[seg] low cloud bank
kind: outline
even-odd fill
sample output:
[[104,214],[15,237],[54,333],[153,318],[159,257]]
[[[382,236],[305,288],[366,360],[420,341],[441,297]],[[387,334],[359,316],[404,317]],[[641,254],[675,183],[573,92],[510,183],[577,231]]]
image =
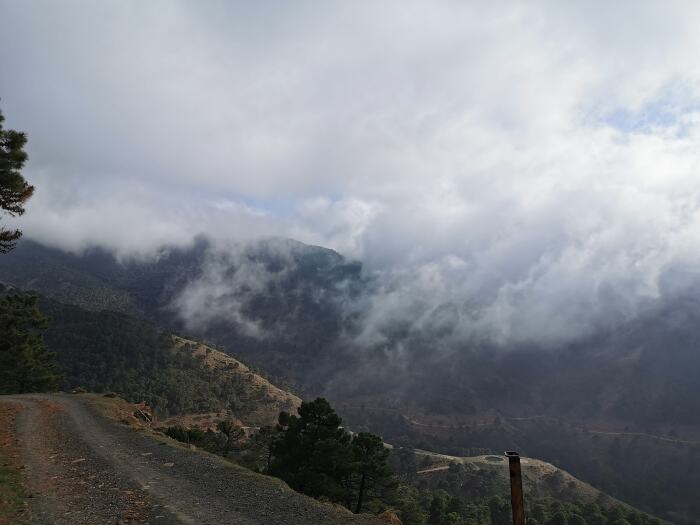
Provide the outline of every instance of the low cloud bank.
[[[28,131],[30,162],[25,173],[38,190],[19,224],[30,238],[75,251],[94,244],[111,248],[122,257],[147,257],[163,244],[187,245],[201,232],[223,244],[274,235],[329,247],[364,264],[372,291],[346,305],[350,316],[363,321],[357,344],[380,345],[396,326],[459,341],[484,338],[502,345],[533,343],[553,347],[620,324],[697,284],[700,265],[700,114],[699,7],[685,2],[640,5],[636,2],[565,4],[410,2],[359,2],[344,6],[305,2],[272,10],[243,4],[151,3],[43,6],[21,2],[3,7],[0,45],[2,107],[8,126]],[[242,262],[224,248],[207,263],[199,288],[188,289],[180,307],[191,322],[207,323],[207,311],[223,311],[255,335],[255,320],[246,319],[239,300],[277,277],[252,264],[229,276],[224,269]]]

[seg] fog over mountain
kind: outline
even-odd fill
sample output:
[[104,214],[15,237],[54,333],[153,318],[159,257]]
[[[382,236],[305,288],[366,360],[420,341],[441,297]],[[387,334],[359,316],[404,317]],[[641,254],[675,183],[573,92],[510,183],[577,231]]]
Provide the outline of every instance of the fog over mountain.
[[556,346],[619,324],[677,298],[700,281],[700,58],[700,6],[693,2],[590,2],[484,3],[396,1],[338,3],[162,2],[0,2],[0,93],[8,127],[27,131],[30,160],[24,174],[38,189],[20,223],[27,237],[72,251],[99,244],[125,257],[149,257],[163,244],[187,245],[202,231],[220,244],[199,281],[185,290],[180,307],[192,322],[205,322],[215,306],[241,314],[229,301],[273,276],[252,265],[230,280],[220,275],[239,254],[230,244],[275,235],[328,247],[363,264],[370,291],[345,306],[364,321],[356,341],[378,345],[388,328],[409,323],[409,329],[451,340],[485,338],[506,345],[524,343]]

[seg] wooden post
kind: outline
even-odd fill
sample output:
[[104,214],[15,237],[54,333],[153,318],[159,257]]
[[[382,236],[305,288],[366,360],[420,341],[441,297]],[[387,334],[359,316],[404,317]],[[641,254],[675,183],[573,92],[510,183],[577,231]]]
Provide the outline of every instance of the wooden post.
[[520,458],[519,453],[514,451],[506,451],[505,455],[509,460],[509,465],[511,489],[511,500],[513,521],[513,525],[525,525],[524,501],[523,494]]

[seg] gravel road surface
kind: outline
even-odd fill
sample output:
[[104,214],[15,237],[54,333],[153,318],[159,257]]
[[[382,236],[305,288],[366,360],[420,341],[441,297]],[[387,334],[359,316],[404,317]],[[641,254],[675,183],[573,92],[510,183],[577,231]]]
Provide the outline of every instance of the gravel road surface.
[[170,446],[148,434],[107,418],[92,405],[98,396],[86,395],[38,395],[0,396],[0,403],[10,403],[21,408],[14,420],[12,430],[18,442],[18,454],[29,496],[32,524],[116,524],[139,523],[172,524],[253,524],[296,525],[377,524],[372,516],[356,516],[296,493],[279,480],[259,475],[231,464],[214,455]]

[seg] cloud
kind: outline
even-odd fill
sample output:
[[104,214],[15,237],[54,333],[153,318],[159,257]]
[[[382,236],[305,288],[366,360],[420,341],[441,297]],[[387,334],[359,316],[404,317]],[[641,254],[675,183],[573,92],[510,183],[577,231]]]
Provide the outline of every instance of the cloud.
[[217,322],[232,324],[245,335],[257,338],[264,338],[266,334],[258,320],[247,313],[248,303],[257,296],[267,293],[270,284],[282,278],[287,271],[271,272],[263,261],[259,261],[248,257],[245,246],[230,245],[223,251],[209,249],[199,276],[190,280],[175,298],[170,307],[179,315],[188,329],[202,330]]
[[25,173],[39,188],[21,224],[28,236],[77,250],[89,244],[105,244],[124,254],[143,253],[162,243],[184,244],[203,231],[220,240],[279,235],[328,246],[362,260],[382,284],[366,305],[366,341],[381,339],[384,324],[402,319],[416,327],[510,342],[536,341],[553,345],[628,319],[669,292],[661,285],[678,269],[697,269],[700,228],[700,63],[698,59],[700,8],[693,2],[638,3],[442,2],[271,3],[101,2],[3,2],[0,26],[0,93],[8,125],[28,131],[30,162]]

